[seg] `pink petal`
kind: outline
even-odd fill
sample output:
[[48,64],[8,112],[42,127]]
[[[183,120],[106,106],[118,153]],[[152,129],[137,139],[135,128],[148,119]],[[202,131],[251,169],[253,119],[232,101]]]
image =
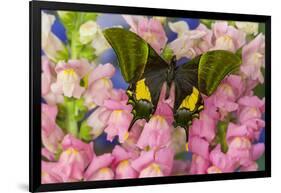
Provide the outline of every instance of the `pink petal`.
[[209,158],[209,143],[205,140],[199,137],[195,136],[194,137],[190,137],[189,142],[189,148],[191,152],[201,156],[205,159],[208,160]]
[[135,170],[140,172],[140,171],[154,161],[154,151],[150,151],[146,152],[142,152],[139,158],[138,158],[133,161],[132,162],[132,166]]
[[265,146],[264,143],[259,143],[252,146],[252,156],[253,160],[258,160],[263,154],[265,150]]
[[155,163],[159,164],[164,175],[170,175],[172,170],[174,158],[174,153],[172,149],[170,148],[165,148],[158,150],[155,154]]
[[107,63],[103,65],[101,64],[100,64],[95,68],[94,69],[90,75],[89,80],[89,84],[90,84],[95,81],[102,78],[110,78],[114,75],[115,71],[115,69],[113,65],[109,63]]
[[91,162],[84,175],[84,178],[87,180],[91,179],[95,172],[96,172],[100,169],[109,166],[112,162],[114,158],[111,154],[107,153],[100,156],[94,157]]

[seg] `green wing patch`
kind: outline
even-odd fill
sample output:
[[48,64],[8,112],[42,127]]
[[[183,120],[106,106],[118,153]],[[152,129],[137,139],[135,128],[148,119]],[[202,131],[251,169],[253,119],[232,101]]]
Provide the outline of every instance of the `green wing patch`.
[[231,52],[223,50],[217,50],[213,51],[207,52],[201,56],[198,68],[198,87],[200,91],[201,92],[206,95],[209,96],[214,92],[220,83],[228,74],[232,73],[237,70],[238,70],[241,63],[241,59],[238,56]]
[[119,28],[110,28],[103,31],[105,37],[114,50],[117,56],[119,65],[122,75],[124,79],[127,83],[134,83],[139,80],[142,75],[144,71],[145,65],[146,65],[149,52],[149,47],[147,43],[141,38],[134,33],[130,31]]

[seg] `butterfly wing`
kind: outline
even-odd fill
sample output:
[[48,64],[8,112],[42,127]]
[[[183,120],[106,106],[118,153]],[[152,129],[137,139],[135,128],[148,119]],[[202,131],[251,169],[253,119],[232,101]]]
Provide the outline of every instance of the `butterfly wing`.
[[186,129],[186,138],[188,141],[188,126],[191,125],[193,119],[199,117],[199,113],[203,108],[203,102],[202,98],[198,89],[198,67],[201,56],[195,58],[187,63],[182,65],[176,69],[176,73],[174,81],[175,83],[175,93],[174,116],[174,127],[178,126],[182,127]]
[[200,59],[201,56],[195,58],[187,63],[177,67],[174,81],[175,83],[175,102],[174,109],[177,110],[182,104],[182,103],[187,96],[191,95],[193,91],[193,87],[197,87],[198,85],[198,66]]
[[104,30],[103,34],[117,55],[119,67],[120,67],[122,75],[125,81],[130,84],[129,88],[127,90],[127,94],[129,98],[128,103],[133,106],[133,112],[134,118],[131,124],[132,125],[136,120],[144,118],[144,119],[148,120],[153,112],[156,108],[162,86],[166,79],[168,67],[169,66],[166,61],[162,59],[150,45],[144,40],[136,34],[132,32],[125,29],[119,28],[110,28],[105,30]]
[[176,89],[175,97],[176,99],[174,109],[174,120],[175,118],[174,126],[180,126],[186,128],[187,138],[188,136],[188,132],[187,127],[191,124],[193,119],[199,117],[199,113],[203,108],[203,101],[201,96],[201,92],[202,93],[209,96],[216,90],[220,83],[226,76],[235,71],[238,70],[241,63],[241,59],[236,55],[231,52],[222,50],[216,50],[207,52],[197,57],[185,64],[176,69],[175,82],[175,91]]
[[167,77],[167,71],[169,67],[169,64],[157,54],[155,50],[149,46],[149,55],[142,78],[146,79],[145,80],[145,83],[148,87],[151,94],[151,100],[152,104],[156,107],[158,102],[162,86],[165,81],[166,81]]
[[207,52],[201,56],[198,67],[198,87],[200,91],[201,92],[206,95],[209,96],[215,91],[222,80],[228,75],[238,70],[240,66],[241,62],[241,58],[235,54],[229,51],[221,50],[213,50],[215,51],[211,51]]
[[149,47],[147,43],[141,38],[134,33],[124,29],[120,28],[110,28],[103,31],[104,36],[115,52],[117,56],[119,65],[122,75],[124,79],[127,83],[135,83],[139,80],[142,75],[144,71],[145,66],[147,62],[149,51]]

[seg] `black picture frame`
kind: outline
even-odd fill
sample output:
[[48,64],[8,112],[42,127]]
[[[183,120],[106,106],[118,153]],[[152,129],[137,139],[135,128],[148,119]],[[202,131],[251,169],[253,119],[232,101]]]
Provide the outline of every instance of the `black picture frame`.
[[[263,15],[255,15],[211,12],[176,10],[136,7],[114,6],[102,5],[70,3],[38,1],[29,1],[30,21],[30,67],[30,75],[29,82],[30,86],[29,117],[30,128],[29,151],[29,174],[29,191],[32,192],[70,190],[81,189],[102,188],[159,184],[192,182],[252,178],[271,177],[271,16]],[[231,20],[246,21],[261,22],[265,23],[265,97],[265,121],[266,125],[265,142],[265,171],[213,174],[180,176],[160,177],[156,177],[152,180],[149,178],[99,181],[67,183],[47,184],[41,184],[41,96],[41,10],[62,10],[85,11],[139,15],[145,15],[179,17],[198,18],[224,20]]]

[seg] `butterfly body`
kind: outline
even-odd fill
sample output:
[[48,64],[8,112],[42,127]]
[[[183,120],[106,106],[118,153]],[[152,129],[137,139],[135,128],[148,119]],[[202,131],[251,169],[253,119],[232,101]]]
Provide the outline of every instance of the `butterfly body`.
[[201,94],[209,96],[215,91],[221,81],[228,75],[238,69],[241,62],[241,58],[230,52],[222,50],[218,50],[207,52],[194,58],[188,62],[180,66],[176,67],[176,58],[173,56],[169,62],[164,59],[144,40],[136,34],[127,30],[119,28],[110,28],[103,31],[105,37],[115,52],[117,56],[119,66],[124,79],[131,86],[127,89],[128,103],[132,105],[132,109],[133,119],[130,125],[129,129],[134,125],[135,121],[142,119],[149,120],[157,108],[161,91],[164,84],[166,84],[166,88],[165,98],[169,98],[172,85],[174,85],[174,93],[175,99],[172,105],[174,117],[173,125],[185,128],[186,132],[186,140],[188,140],[188,128],[194,119],[199,117],[199,112],[204,108]]

